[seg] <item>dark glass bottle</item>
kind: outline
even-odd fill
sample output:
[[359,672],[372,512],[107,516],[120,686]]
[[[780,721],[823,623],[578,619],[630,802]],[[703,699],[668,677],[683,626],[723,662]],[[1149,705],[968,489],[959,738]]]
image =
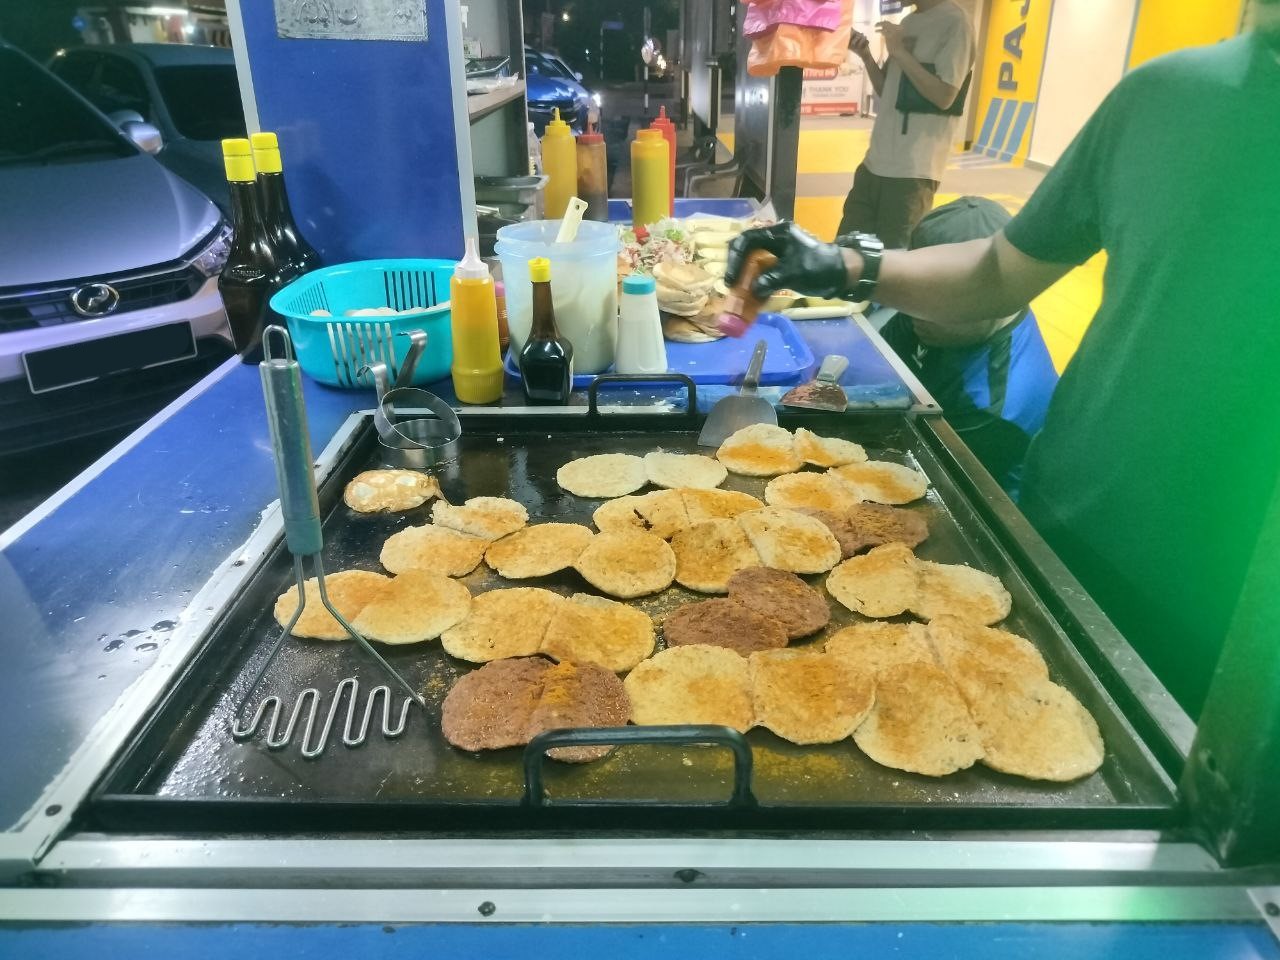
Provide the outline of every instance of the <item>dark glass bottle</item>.
[[318,253],[302,234],[294,219],[285,186],[277,135],[269,132],[255,133],[250,137],[257,174],[257,180],[262,217],[276,257],[282,270],[290,280],[322,265]]
[[573,347],[569,340],[560,335],[556,325],[550,286],[550,261],[544,257],[529,261],[529,270],[532,283],[532,323],[529,336],[519,355],[519,364],[525,396],[530,402],[567,404],[572,389]]
[[247,364],[261,360],[261,336],[270,316],[269,299],[282,284],[281,272],[262,219],[249,140],[237,138],[223,141],[224,162],[230,186],[234,234],[227,261],[219,278],[219,289],[230,324],[236,350]]

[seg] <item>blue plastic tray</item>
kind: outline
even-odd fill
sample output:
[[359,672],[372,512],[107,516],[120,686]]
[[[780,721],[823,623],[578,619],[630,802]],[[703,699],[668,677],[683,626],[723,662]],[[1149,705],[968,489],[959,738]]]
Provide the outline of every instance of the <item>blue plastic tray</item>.
[[[764,339],[768,344],[761,380],[762,385],[794,385],[811,379],[816,371],[816,362],[812,352],[791,321],[780,314],[762,313],[743,338],[727,337],[717,341],[701,344],[665,342],[669,372],[684,374],[700,384],[726,384],[738,381],[743,375],[757,340]],[[516,357],[509,351],[505,360],[505,371],[518,380],[520,376]],[[574,388],[586,388],[597,374],[579,374],[573,378]]]

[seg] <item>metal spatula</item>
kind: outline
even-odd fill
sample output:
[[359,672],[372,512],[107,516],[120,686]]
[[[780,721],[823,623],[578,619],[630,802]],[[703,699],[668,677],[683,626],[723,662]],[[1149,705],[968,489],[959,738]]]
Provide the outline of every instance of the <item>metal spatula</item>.
[[767,342],[762,339],[757,342],[738,394],[720,399],[711,409],[698,439],[699,446],[718,447],[732,434],[745,427],[760,423],[777,425],[777,415],[773,405],[768,400],[758,396],[757,390],[767,348]]
[[847,407],[847,397],[838,380],[848,366],[849,360],[841,355],[827,355],[823,360],[815,379],[791,389],[780,400],[785,406],[837,412],[844,412]]

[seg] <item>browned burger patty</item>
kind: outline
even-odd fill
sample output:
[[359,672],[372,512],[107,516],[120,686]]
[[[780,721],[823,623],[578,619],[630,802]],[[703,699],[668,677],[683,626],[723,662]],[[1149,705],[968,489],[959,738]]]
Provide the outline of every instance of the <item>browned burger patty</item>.
[[824,628],[830,622],[830,607],[825,597],[795,574],[761,567],[755,567],[739,571],[728,580],[728,598],[738,602],[762,616],[779,623],[790,639],[796,639],[810,635]]
[[887,505],[865,502],[856,505],[843,513],[827,510],[807,508],[796,510],[821,521],[830,531],[840,545],[842,557],[846,559],[870,548],[892,542],[899,542],[913,548],[928,537],[928,529],[925,520],[915,512]]
[[[621,680],[611,671],[589,663],[577,664],[561,662],[544,673],[542,693],[525,729],[529,739],[546,730],[564,728],[625,726],[630,719],[630,702]],[[547,753],[554,759],[569,762],[588,762],[604,757],[613,748],[606,746],[554,748]]]
[[[478,751],[524,745],[542,731],[560,728],[622,726],[630,721],[630,702],[621,681],[613,672],[592,664],[554,663],[540,656],[495,660],[457,680],[443,702],[442,731],[446,741],[463,750]],[[569,747],[550,750],[548,756],[570,762],[587,762],[607,755],[610,747]]]
[[554,665],[543,657],[523,657],[493,661],[457,680],[445,698],[442,711],[442,732],[447,742],[461,749],[471,751],[498,749],[528,743],[527,729],[542,690],[544,676]]
[[928,537],[928,528],[924,519],[913,511],[876,503],[865,502],[852,507],[846,514],[847,520],[862,542],[857,550],[865,549],[892,542],[902,543],[913,549]]
[[816,508],[794,508],[798,512],[817,519],[829,530],[839,543],[843,560],[849,558],[862,549],[863,538],[846,517],[835,511]]
[[766,617],[737,601],[726,598],[715,598],[684,605],[669,615],[663,623],[663,634],[668,647],[697,644],[724,647],[745,656],[755,651],[787,647],[788,639],[783,627],[777,620]]

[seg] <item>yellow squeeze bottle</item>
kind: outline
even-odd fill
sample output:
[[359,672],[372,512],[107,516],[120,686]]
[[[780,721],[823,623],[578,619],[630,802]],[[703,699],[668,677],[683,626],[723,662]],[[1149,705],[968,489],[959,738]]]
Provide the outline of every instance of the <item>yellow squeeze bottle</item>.
[[633,196],[632,201],[632,223],[637,226],[648,226],[668,216],[670,211],[669,182],[669,147],[662,131],[649,128],[640,130],[631,146]]
[[460,402],[476,404],[494,403],[501,399],[503,388],[503,372],[500,353],[495,286],[491,274],[479,255],[477,239],[467,237],[465,257],[456,266],[451,282],[451,327],[453,351],[451,373],[455,394]]
[[555,108],[552,120],[547,125],[541,143],[543,168],[548,180],[545,190],[544,210],[547,219],[557,220],[563,217],[569,201],[576,193],[577,183],[577,146],[568,123],[560,119],[559,109]]

